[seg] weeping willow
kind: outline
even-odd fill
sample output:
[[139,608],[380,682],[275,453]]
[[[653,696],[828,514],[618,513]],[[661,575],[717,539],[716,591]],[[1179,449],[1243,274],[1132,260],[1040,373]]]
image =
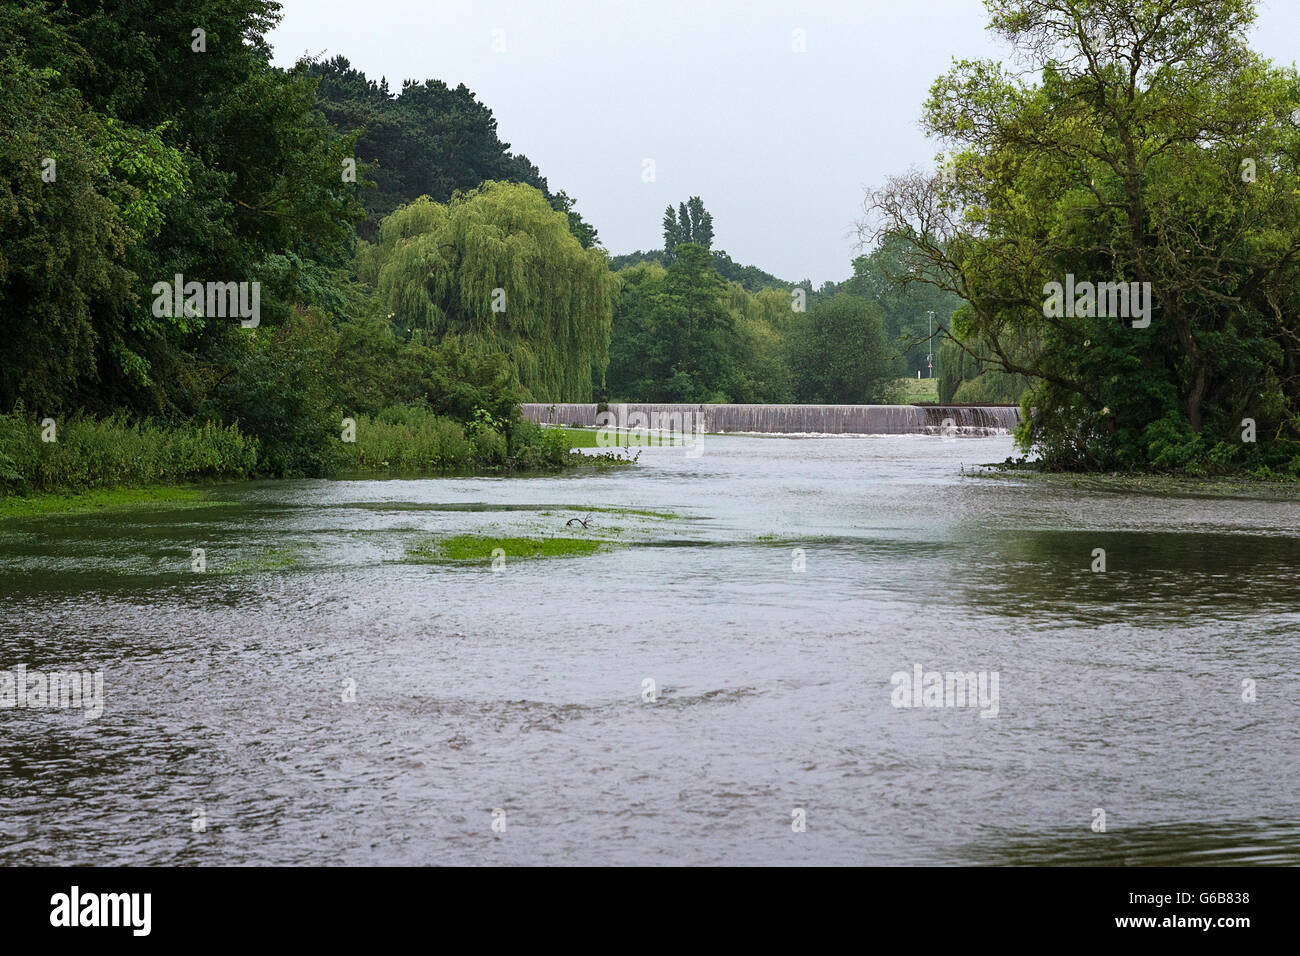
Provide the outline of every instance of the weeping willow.
[[594,377],[601,379],[607,366],[614,292],[619,280],[609,271],[606,252],[598,248],[584,250],[569,230],[565,214],[553,210],[541,192],[528,185],[490,182],[441,204],[423,197],[389,215],[381,224],[377,244],[367,252],[366,269],[397,324],[433,342],[455,337],[472,351],[507,354],[532,401],[590,402]]

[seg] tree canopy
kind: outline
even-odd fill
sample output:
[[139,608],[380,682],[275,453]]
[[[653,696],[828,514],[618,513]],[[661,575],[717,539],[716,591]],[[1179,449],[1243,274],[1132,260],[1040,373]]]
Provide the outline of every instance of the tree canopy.
[[434,342],[455,338],[472,351],[506,353],[527,393],[536,401],[587,401],[607,362],[615,281],[603,249],[585,249],[570,231],[566,215],[555,210],[538,189],[528,185],[490,182],[439,204],[425,197],[397,210],[382,222],[378,242],[361,254],[361,277],[375,284],[398,329]]
[[543,193],[554,208],[566,214],[572,230],[586,249],[598,242],[597,232],[574,208],[576,201],[564,192],[551,194],[546,179],[534,164],[498,137],[497,122],[491,111],[463,83],[453,88],[440,80],[404,81],[396,94],[390,90],[386,79],[370,80],[341,55],[327,60],[303,61],[302,71],[318,81],[316,92],[319,108],[339,133],[356,133],[356,156],[375,186],[360,193],[367,215],[358,232],[368,240],[376,235],[379,221],[401,206],[425,195],[440,203],[450,200],[455,193],[494,180],[529,184]]
[[[925,108],[924,127],[952,148],[943,175],[903,174],[869,196],[867,232],[904,240],[903,270],[965,299],[971,307],[953,322],[952,334],[982,365],[1028,376],[1034,382],[1019,440],[1054,466],[1080,468],[1195,468],[1245,462],[1299,469],[1300,293],[1299,82],[1294,68],[1276,68],[1248,49],[1246,35],[1256,13],[1250,0],[1146,0],[988,0],[991,25],[1038,74],[1034,81],[987,61],[961,61],[935,83]],[[1078,310],[1050,307],[1049,288],[1129,282],[1150,291],[1149,323],[1112,315],[1081,296]],[[1244,419],[1258,422],[1259,443],[1242,442]]]
[[711,249],[714,237],[712,215],[706,210],[700,197],[694,196],[687,201],[680,203],[676,212],[671,205],[666,207],[663,222],[664,250],[671,257],[675,252],[677,245],[692,243],[700,246],[707,250]]
[[[351,142],[330,128],[313,108],[312,82],[298,72],[272,69],[263,33],[277,20],[277,5],[256,0],[204,5],[201,18],[189,5],[130,0],[107,7],[89,0],[15,0],[0,9],[0,48],[4,81],[0,103],[0,330],[8,343],[0,359],[0,406],[24,399],[45,409],[126,407],[158,413],[193,413],[205,398],[214,372],[239,346],[232,324],[198,316],[154,316],[149,286],[178,273],[200,281],[258,281],[268,324],[284,317],[294,301],[313,302],[324,272],[348,262],[360,208],[338,173]],[[192,36],[198,19],[204,24],[202,39]]]

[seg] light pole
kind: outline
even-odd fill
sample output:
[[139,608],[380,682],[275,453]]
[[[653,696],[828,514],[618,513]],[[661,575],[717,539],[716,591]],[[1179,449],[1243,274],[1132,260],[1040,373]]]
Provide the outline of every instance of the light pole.
[[932,342],[933,334],[933,323],[934,311],[928,311],[929,321],[929,328],[930,332],[927,340],[929,351],[927,358],[929,372],[928,377],[933,378],[933,361],[934,359]]

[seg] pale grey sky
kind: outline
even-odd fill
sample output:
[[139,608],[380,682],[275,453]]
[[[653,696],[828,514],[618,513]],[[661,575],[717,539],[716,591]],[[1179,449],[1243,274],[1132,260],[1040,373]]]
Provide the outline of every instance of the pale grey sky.
[[[1006,57],[1006,51],[988,32],[981,0],[658,0],[652,3],[603,0],[283,0],[284,21],[271,35],[278,65],[287,66],[304,53],[347,56],[353,66],[397,89],[404,78],[464,83],[495,113],[501,138],[538,165],[553,190],[567,190],[612,254],[660,247],[663,207],[699,194],[715,218],[715,247],[785,279],[840,280],[850,275],[863,189],[911,165],[928,165],[940,147],[922,136],[917,121],[930,84],[955,58]],[[1253,45],[1264,54],[1289,65],[1300,47],[1300,1],[1263,2]],[[642,182],[643,159],[655,160],[655,182]],[[795,53],[795,30],[802,30],[807,52]],[[494,30],[504,41],[504,52],[494,52]]]

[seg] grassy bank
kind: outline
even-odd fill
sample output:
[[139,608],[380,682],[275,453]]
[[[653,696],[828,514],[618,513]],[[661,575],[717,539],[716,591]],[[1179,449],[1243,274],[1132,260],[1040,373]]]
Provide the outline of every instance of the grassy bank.
[[938,402],[938,378],[903,378],[896,381],[894,390],[891,395],[891,401],[896,404],[911,404],[917,402]]
[[[122,416],[39,419],[21,409],[0,416],[0,500],[8,513],[93,509],[148,498],[145,489],[152,489],[153,500],[161,500],[161,487],[282,475],[259,440],[242,432],[237,424],[131,421]],[[592,456],[575,452],[566,433],[521,420],[502,422],[484,413],[467,425],[418,406],[392,406],[372,416],[332,417],[311,431],[305,456],[321,464],[320,474],[431,476],[446,474],[505,474],[562,471],[579,467],[612,467],[629,463],[630,457],[618,451]]]
[[1235,498],[1273,500],[1300,500],[1300,481],[1281,477],[1259,477],[1247,473],[1214,477],[1171,474],[1118,473],[1080,473],[1047,471],[1016,463],[976,465],[974,470],[967,469],[966,474],[971,477],[1011,480],[1028,480],[1048,487],[1167,497]]
[[119,415],[106,418],[73,417],[65,420],[29,417],[20,410],[0,416],[0,498],[48,493],[78,495],[93,491],[245,478],[256,471],[259,443],[236,427],[211,423],[181,423],[131,422]]
[[583,428],[566,428],[559,430],[569,447],[576,449],[585,448],[614,447],[632,448],[665,445],[682,446],[686,437],[693,441],[693,436],[684,436],[680,434],[663,434],[641,430],[634,432],[621,429],[611,430],[611,434],[607,437],[607,445],[601,445],[599,438],[599,430]]

